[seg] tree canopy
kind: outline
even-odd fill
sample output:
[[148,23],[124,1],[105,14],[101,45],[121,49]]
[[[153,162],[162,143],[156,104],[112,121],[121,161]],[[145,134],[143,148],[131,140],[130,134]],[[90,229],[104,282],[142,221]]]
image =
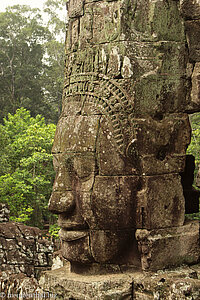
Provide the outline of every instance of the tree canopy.
[[[60,112],[63,85],[64,55],[64,38],[65,22],[59,19],[56,9],[61,9],[63,1],[47,0],[45,12],[48,13],[49,20],[45,26],[40,9],[33,9],[25,5],[21,6],[19,5],[7,7],[6,11],[0,13],[0,88],[1,92],[0,97],[0,123],[8,112],[15,113],[18,108],[24,107],[30,110],[32,116],[36,116],[39,113],[46,117],[47,121],[56,123]],[[63,38],[61,40],[61,34],[63,34]]]
[[9,206],[11,211],[11,215],[14,220],[22,220],[22,214],[27,222],[29,213],[32,213],[29,223],[32,225],[42,226],[43,222],[48,219],[48,212],[47,207],[52,188],[54,174],[51,151],[56,126],[53,124],[46,124],[44,119],[40,114],[35,117],[31,117],[30,112],[23,108],[21,108],[16,110],[16,114],[13,115],[9,113],[7,118],[4,118],[4,123],[0,125],[0,137],[1,141],[0,145],[0,202],[7,203]]

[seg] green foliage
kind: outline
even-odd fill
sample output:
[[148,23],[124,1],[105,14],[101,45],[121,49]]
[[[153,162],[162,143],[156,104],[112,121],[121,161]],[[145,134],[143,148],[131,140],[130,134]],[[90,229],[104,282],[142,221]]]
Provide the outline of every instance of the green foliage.
[[33,210],[33,208],[29,207],[27,208],[23,208],[21,212],[20,212],[18,217],[11,216],[10,219],[11,221],[25,223],[30,220],[30,215],[32,214]]
[[41,226],[43,221],[48,219],[48,214],[47,206],[52,187],[54,175],[52,164],[52,159],[51,150],[56,126],[53,124],[46,125],[44,118],[38,115],[34,118],[30,116],[30,112],[23,108],[16,110],[16,114],[13,115],[9,113],[7,118],[4,118],[4,124],[0,126],[0,140],[4,141],[0,147],[0,202],[8,203],[11,211],[12,218],[16,220],[19,219],[26,221],[30,219],[30,225]]
[[56,224],[52,224],[54,225],[50,225],[49,230],[49,232],[51,236],[57,239],[59,239],[59,233],[60,227]]
[[190,214],[188,214],[186,216],[188,220],[200,220],[200,212],[196,213]]

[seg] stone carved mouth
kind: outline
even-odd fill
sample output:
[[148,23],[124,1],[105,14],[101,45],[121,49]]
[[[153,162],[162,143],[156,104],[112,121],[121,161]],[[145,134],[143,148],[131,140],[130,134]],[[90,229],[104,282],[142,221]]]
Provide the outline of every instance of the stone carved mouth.
[[62,240],[65,241],[69,242],[70,241],[74,241],[82,238],[88,235],[88,230],[75,230],[72,228],[65,229],[61,228],[59,232],[59,235]]

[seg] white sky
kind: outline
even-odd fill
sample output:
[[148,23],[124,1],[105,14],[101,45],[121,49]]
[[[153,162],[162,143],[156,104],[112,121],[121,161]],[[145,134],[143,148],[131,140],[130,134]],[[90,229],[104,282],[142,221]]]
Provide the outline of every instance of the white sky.
[[[42,10],[45,2],[47,1],[45,0],[0,0],[0,12],[4,12],[6,8],[6,7],[16,5],[27,5],[32,7],[33,8],[38,8]],[[67,14],[66,7],[67,6],[63,6],[63,10],[62,12],[60,11],[58,12],[62,19],[66,19]]]
[[5,11],[5,9],[7,6],[11,6],[19,4],[20,5],[28,5],[34,8],[34,7],[42,9],[43,7],[43,5],[46,0],[0,0],[0,12]]

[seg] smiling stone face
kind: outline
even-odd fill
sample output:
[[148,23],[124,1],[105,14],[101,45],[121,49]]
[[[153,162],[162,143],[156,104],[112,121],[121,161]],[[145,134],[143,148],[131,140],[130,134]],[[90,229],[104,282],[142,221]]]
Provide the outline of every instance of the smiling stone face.
[[[185,200],[180,175],[184,171],[185,165],[186,149],[190,142],[190,134],[191,130],[188,116],[186,112],[198,109],[198,103],[190,99],[191,79],[189,59],[183,19],[180,13],[180,7],[177,1],[148,0],[130,1],[92,1],[70,0],[68,4],[69,24],[66,41],[66,71],[62,111],[58,124],[53,149],[56,176],[48,208],[58,215],[58,222],[61,228],[60,235],[62,242],[62,254],[70,261],[72,266],[97,264],[102,265],[119,264],[150,269],[169,266],[171,257],[176,261],[184,262],[186,256],[193,262],[197,259],[196,251],[194,257],[187,256],[188,250],[181,254],[173,252],[174,244],[181,249],[187,239],[184,233]],[[166,254],[161,256],[157,265],[155,258],[158,252]],[[194,243],[196,249],[198,230],[195,228]],[[169,247],[163,252],[165,243]]]
[[[49,209],[53,212],[59,214],[58,223],[61,227],[60,236],[63,242],[63,255],[70,261],[76,263],[87,263],[96,262],[100,263],[111,262],[116,263],[123,260],[122,253],[127,252],[127,246],[135,248],[135,240],[134,235],[135,231],[136,195],[139,184],[139,177],[134,174],[136,168],[131,168],[131,163],[127,167],[123,157],[120,157],[118,148],[108,123],[103,115],[99,113],[95,115],[91,105],[91,109],[87,108],[87,116],[80,106],[74,110],[74,115],[61,117],[58,124],[53,148],[54,160],[54,167],[56,171],[56,176],[53,188],[53,192],[49,204]],[[132,259],[133,261],[138,260],[137,250]],[[102,161],[102,156],[107,158]],[[109,169],[106,167],[109,163]]]

